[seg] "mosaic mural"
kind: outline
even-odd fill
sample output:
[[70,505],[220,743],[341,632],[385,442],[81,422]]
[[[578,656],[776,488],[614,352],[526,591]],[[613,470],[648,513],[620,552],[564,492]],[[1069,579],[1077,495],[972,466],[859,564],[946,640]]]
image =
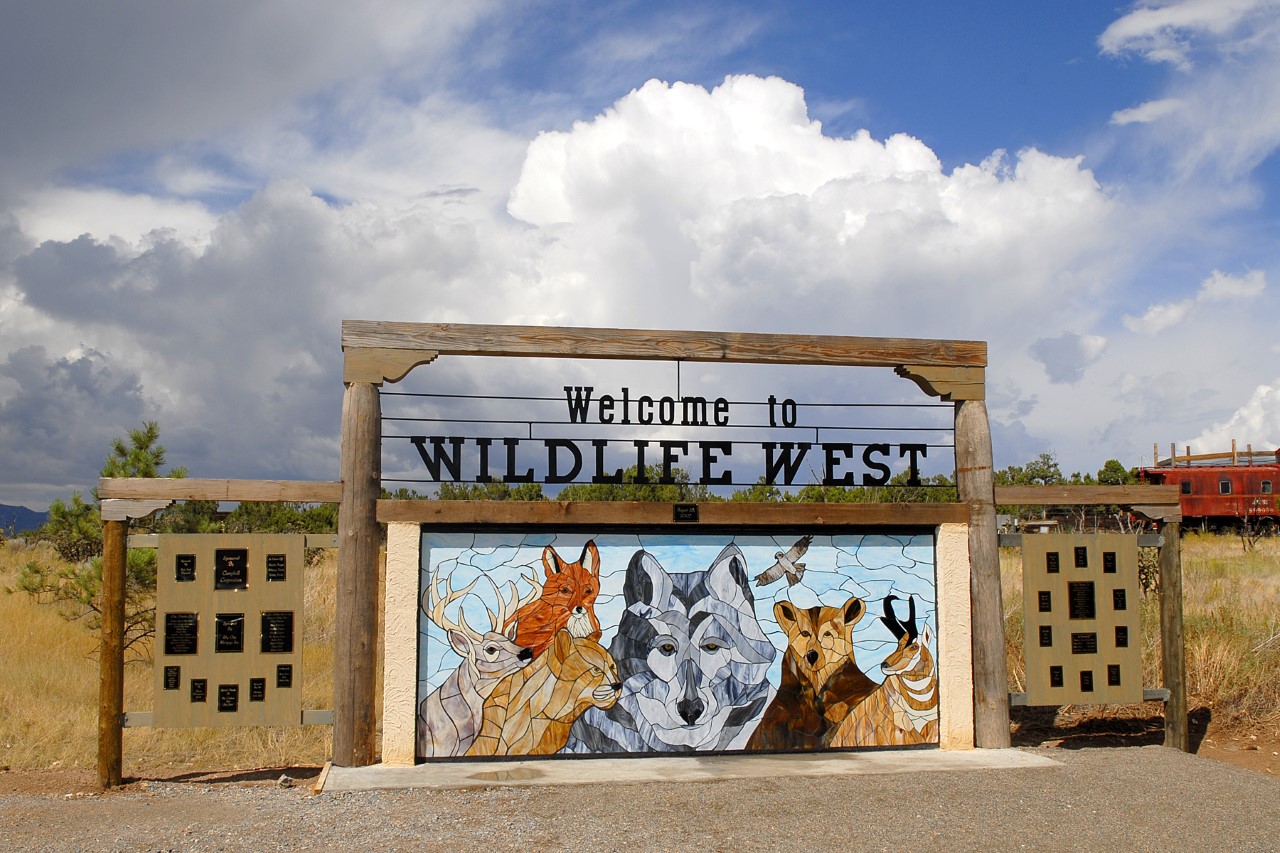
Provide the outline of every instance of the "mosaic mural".
[[937,744],[938,736],[934,539],[931,533],[823,535],[560,534],[540,533],[423,533],[421,587],[417,751],[420,758],[491,756],[813,749]]

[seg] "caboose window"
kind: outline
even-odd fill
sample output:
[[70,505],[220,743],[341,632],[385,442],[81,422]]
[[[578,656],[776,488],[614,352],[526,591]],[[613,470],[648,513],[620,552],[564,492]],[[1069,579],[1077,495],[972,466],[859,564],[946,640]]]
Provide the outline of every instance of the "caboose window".
[[1230,495],[1232,492],[1232,482],[1228,479],[1222,479],[1219,483],[1220,494],[1225,495]]
[[1270,480],[1261,480],[1261,494],[1272,494],[1273,490],[1272,481]]
[[1191,494],[1192,490],[1192,485],[1190,481],[1182,481],[1180,485],[1181,485],[1181,494]]

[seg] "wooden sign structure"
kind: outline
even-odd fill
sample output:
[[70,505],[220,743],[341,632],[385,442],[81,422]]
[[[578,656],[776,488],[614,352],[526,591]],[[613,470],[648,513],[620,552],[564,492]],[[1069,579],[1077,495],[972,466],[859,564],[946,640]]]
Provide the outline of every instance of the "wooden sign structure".
[[[335,681],[334,763],[344,767],[372,764],[376,757],[375,683],[378,576],[381,410],[378,386],[403,379],[413,368],[446,356],[538,357],[875,367],[889,368],[916,383],[927,395],[955,404],[954,423],[957,487],[967,520],[971,611],[975,746],[1008,747],[1010,740],[990,429],[985,403],[985,342],[712,332],[402,323],[349,320],[342,325],[345,393],[343,406]],[[503,507],[508,522],[533,521],[512,515],[546,514],[547,508]],[[590,505],[566,504],[558,510],[576,519],[597,512]],[[895,505],[869,505],[861,511],[893,517]],[[807,508],[811,520],[822,516],[821,504]],[[388,506],[383,521],[400,511]],[[790,512],[807,512],[803,506],[792,506]],[[450,512],[469,512],[464,506]]]
[[158,550],[155,679],[152,725],[158,727],[215,727],[245,725],[297,726],[301,724],[304,535],[195,534],[161,536]]
[[1137,536],[1123,534],[1048,534],[1023,536],[1024,642],[1027,675],[1026,698],[1028,705],[1101,704],[1135,704],[1143,701],[1141,653],[1142,643]]

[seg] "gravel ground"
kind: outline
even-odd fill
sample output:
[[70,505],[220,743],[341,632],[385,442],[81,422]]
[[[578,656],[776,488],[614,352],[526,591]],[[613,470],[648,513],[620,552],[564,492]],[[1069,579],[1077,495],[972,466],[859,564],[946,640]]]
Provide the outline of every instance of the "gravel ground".
[[426,789],[313,795],[306,787],[151,781],[99,796],[0,795],[0,849],[51,851],[261,851],[329,849],[374,850],[844,850],[872,851],[1053,850],[1191,850],[1280,851],[1280,780],[1160,747],[1038,751],[1062,763],[1053,768],[627,785],[538,787],[436,791]]

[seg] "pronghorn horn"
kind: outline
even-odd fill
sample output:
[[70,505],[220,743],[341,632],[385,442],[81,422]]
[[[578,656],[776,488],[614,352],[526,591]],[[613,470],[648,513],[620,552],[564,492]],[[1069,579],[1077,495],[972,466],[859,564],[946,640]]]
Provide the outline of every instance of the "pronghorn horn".
[[882,623],[886,626],[896,639],[901,639],[907,631],[902,624],[897,618],[892,607],[892,602],[899,599],[894,595],[891,594],[886,596],[883,602],[885,614],[881,619]]
[[914,642],[918,636],[918,629],[916,625],[916,613],[915,609],[914,596],[909,596],[909,613],[908,620],[905,626],[908,636],[908,642]]

